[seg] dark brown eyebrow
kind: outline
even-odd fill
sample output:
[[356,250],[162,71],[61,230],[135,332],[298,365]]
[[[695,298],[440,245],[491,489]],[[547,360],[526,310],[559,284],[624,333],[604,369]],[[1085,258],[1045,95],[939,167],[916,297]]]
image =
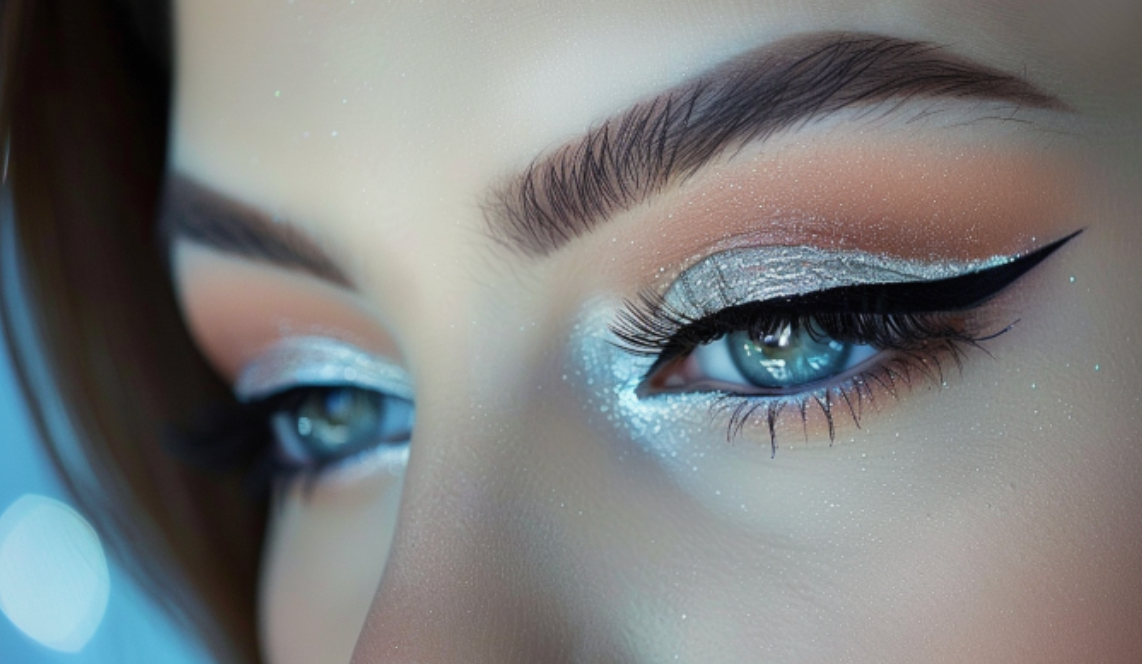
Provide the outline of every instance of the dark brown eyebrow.
[[298,270],[353,290],[354,284],[322,248],[304,232],[286,222],[275,220],[261,210],[226,197],[209,189],[185,176],[173,174],[167,177],[159,219],[160,236],[167,248],[174,239],[187,239],[224,252],[268,262],[278,266]]
[[1064,103],[1021,78],[965,59],[932,44],[881,36],[845,33],[820,33],[782,40],[751,51],[606,120],[585,135],[537,158],[521,173],[492,190],[483,207],[490,236],[530,257],[547,255],[592,230],[615,213],[632,208],[665,187],[682,182],[712,160],[781,131],[847,108],[928,98],[1007,102],[1019,107],[1065,109]]

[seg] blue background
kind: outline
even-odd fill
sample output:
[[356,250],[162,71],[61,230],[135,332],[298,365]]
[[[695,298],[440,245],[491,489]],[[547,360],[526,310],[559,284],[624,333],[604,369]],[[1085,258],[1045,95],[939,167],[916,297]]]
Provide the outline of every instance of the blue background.
[[[107,611],[99,628],[83,650],[75,654],[60,653],[41,646],[18,629],[0,612],[0,664],[206,664],[210,661],[199,648],[185,638],[176,627],[139,590],[114,560],[109,560],[111,588]],[[23,399],[13,377],[7,353],[0,349],[0,514],[20,496],[29,493],[44,495],[72,504],[60,486],[37,444]]]

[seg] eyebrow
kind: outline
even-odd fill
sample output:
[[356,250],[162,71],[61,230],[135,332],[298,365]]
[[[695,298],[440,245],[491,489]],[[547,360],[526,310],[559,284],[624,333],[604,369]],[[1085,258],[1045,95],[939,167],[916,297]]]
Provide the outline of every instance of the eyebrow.
[[959,57],[934,44],[882,36],[845,33],[819,33],[777,41],[734,58],[693,79],[611,117],[582,136],[536,159],[523,171],[493,189],[482,206],[490,237],[531,257],[546,256],[591,231],[618,212],[631,209],[668,186],[680,184],[712,160],[779,132],[848,108],[890,102],[898,105],[917,98],[1008,102],[1018,107],[1065,109],[1064,103],[1022,78]]
[[285,221],[277,220],[258,209],[222,195],[183,175],[171,174],[165,184],[159,218],[159,235],[166,249],[175,239],[186,239],[223,252],[270,263],[277,266],[300,271],[349,289],[355,289],[354,284],[324,249],[304,231]]
[[[944,99],[1006,102],[1022,108],[1067,109],[1066,104],[1020,77],[968,60],[934,44],[882,36],[847,33],[818,33],[780,40],[748,52],[608,118],[582,136],[538,157],[525,169],[491,188],[481,207],[490,237],[528,257],[548,256],[622,211],[631,209],[667,187],[681,183],[717,158],[777,133],[846,109],[890,102],[899,105],[913,99]],[[214,191],[184,175],[172,174],[167,180],[159,220],[160,234],[166,246],[179,237],[222,251],[296,270],[353,290],[354,284],[327,252],[302,229]]]

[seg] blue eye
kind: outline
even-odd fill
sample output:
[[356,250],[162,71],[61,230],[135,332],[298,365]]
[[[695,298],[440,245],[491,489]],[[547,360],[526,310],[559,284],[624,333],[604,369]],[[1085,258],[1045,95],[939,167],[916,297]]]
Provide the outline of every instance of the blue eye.
[[807,326],[784,325],[770,334],[756,336],[746,330],[738,330],[711,342],[695,347],[686,358],[674,365],[663,369],[670,374],[656,381],[662,386],[675,389],[682,388],[718,387],[733,392],[768,394],[789,394],[813,388],[862,364],[877,354],[878,350],[870,345],[842,342],[831,338],[811,320]]
[[279,456],[290,465],[302,468],[324,468],[351,459],[368,456],[375,452],[384,455],[405,455],[412,430],[414,409],[411,401],[372,390],[350,386],[313,386],[291,389],[271,419]]

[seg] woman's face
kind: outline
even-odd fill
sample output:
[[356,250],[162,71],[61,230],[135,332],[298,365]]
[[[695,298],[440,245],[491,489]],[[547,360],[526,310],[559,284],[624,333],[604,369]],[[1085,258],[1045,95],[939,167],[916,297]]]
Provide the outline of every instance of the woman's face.
[[170,163],[175,276],[186,319],[200,348],[244,400],[264,407],[276,436],[265,457],[294,470],[279,478],[261,585],[261,637],[269,662],[1027,662],[1128,661],[1142,649],[1142,400],[1142,222],[1142,5],[1133,0],[1031,3],[993,0],[669,0],[580,3],[267,0],[176,2],[177,82]]

